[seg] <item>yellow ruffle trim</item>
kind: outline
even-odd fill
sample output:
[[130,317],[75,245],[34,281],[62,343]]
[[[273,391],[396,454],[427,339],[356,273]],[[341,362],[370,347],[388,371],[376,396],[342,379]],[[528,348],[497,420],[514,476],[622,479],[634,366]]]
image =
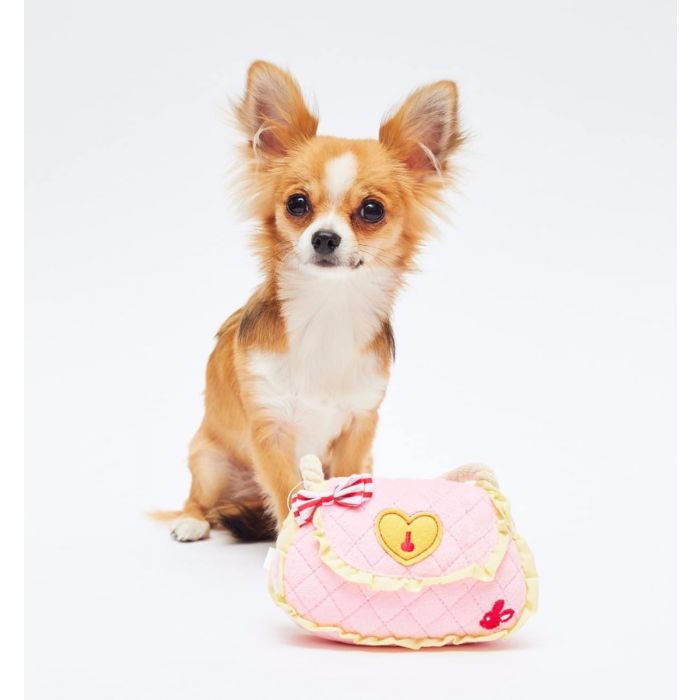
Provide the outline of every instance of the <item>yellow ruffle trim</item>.
[[[331,625],[321,625],[303,617],[284,598],[284,567],[287,554],[296,537],[299,528],[291,515],[285,522],[277,542],[277,549],[279,557],[276,582],[271,576],[269,582],[269,592],[274,602],[286,612],[301,628],[318,633],[331,633],[346,641],[359,645],[380,646],[399,646],[411,649],[491,641],[506,637],[521,627],[537,609],[539,594],[539,583],[533,555],[527,544],[515,531],[507,499],[488,482],[480,481],[476,484],[489,494],[499,515],[497,543],[485,565],[474,565],[445,576],[420,579],[378,576],[351,567],[330,550],[325,535],[319,537],[320,526],[319,509],[314,516],[314,524],[321,549],[321,559],[339,576],[372,589],[389,591],[401,588],[415,592],[428,585],[441,585],[465,578],[474,578],[485,581],[493,580],[507,548],[509,536],[514,539],[526,582],[526,601],[516,624],[510,628],[483,635],[449,635],[438,638],[407,638],[366,636]],[[326,559],[323,555],[324,545],[330,553]],[[473,568],[481,575],[466,573]]]
[[400,589],[416,592],[427,586],[447,584],[465,578],[472,578],[483,581],[493,580],[506,552],[510,538],[511,529],[508,503],[504,496],[488,482],[481,481],[476,484],[488,493],[497,511],[497,536],[495,546],[483,564],[474,563],[445,575],[421,578],[375,574],[355,567],[346,562],[334,551],[323,527],[321,508],[317,509],[313,519],[314,535],[319,540],[320,556],[323,562],[339,576],[345,579],[362,585],[374,590],[392,591]]

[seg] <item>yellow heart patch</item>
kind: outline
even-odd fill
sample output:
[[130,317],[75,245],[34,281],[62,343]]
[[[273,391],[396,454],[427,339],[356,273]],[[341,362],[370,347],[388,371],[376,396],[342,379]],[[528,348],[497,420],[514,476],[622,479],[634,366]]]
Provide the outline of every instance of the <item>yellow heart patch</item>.
[[388,509],[380,512],[375,522],[375,528],[378,540],[385,551],[398,562],[407,566],[417,563],[431,554],[439,546],[442,535],[442,524],[436,515],[425,512],[416,513],[410,516],[398,509]]

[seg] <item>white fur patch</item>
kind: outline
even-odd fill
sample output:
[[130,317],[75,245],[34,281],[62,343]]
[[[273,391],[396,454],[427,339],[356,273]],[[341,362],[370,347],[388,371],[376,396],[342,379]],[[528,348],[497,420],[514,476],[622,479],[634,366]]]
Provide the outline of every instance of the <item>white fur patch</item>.
[[362,352],[380,328],[381,322],[388,314],[395,282],[394,272],[359,268],[342,273],[304,266],[281,273],[280,294],[288,330],[289,350],[286,354],[257,352],[250,355],[250,369],[257,379],[256,398],[260,406],[281,423],[292,427],[296,438],[296,457],[314,453],[324,461],[330,444],[356,414],[376,409],[383,398],[388,379],[379,367],[376,355]]
[[357,160],[354,154],[349,151],[328,161],[325,168],[325,179],[324,184],[329,198],[332,203],[336,204],[341,201],[345,194],[351,187],[357,175]]
[[210,526],[208,522],[194,518],[185,516],[178,519],[175,523],[171,531],[173,538],[181,542],[187,542],[196,541],[204,538],[209,534]]

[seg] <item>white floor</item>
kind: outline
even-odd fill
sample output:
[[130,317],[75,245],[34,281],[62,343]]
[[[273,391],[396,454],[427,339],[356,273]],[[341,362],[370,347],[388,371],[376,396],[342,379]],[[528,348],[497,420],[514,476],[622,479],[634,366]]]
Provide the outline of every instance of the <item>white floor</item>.
[[[164,532],[144,527],[139,540],[118,537],[111,541],[86,537],[58,538],[44,554],[45,575],[31,577],[30,644],[27,699],[119,698],[123,700],[238,697],[275,698],[283,691],[286,698],[445,697],[453,693],[494,698],[535,697],[664,699],[672,697],[670,648],[673,644],[673,601],[668,601],[668,625],[652,619],[653,634],[647,634],[623,597],[613,605],[575,604],[575,597],[586,589],[572,581],[569,595],[552,592],[552,580],[544,581],[541,613],[517,635],[502,643],[432,651],[368,650],[316,640],[290,622],[267,598],[261,566],[265,545],[233,546],[222,536],[202,544],[180,545],[166,541]],[[572,609],[555,609],[568,598]],[[611,595],[617,595],[620,587],[611,585]],[[571,570],[572,579],[584,573]]]
[[536,552],[542,580],[541,611],[517,634],[505,642],[441,650],[420,651],[363,649],[317,640],[293,624],[267,597],[262,563],[267,545],[234,545],[223,532],[201,543],[181,544],[171,541],[164,526],[146,521],[130,502],[126,484],[110,503],[90,503],[90,490],[83,492],[87,502],[85,512],[55,508],[33,514],[27,576],[28,634],[27,699],[34,700],[155,699],[277,698],[282,691],[289,698],[354,698],[447,697],[453,693],[494,698],[625,698],[664,700],[673,696],[673,617],[672,556],[637,517],[639,509],[623,512],[631,499],[646,499],[645,489],[624,491],[601,481],[599,492],[608,510],[596,514],[594,503],[574,500],[568,506],[548,500],[555,485],[545,483],[541,495],[527,499],[524,491],[515,517]]

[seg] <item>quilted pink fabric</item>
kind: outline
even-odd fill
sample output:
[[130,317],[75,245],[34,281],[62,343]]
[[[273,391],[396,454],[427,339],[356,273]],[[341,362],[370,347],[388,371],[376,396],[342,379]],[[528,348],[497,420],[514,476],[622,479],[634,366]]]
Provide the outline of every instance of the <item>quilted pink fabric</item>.
[[[330,638],[362,644],[397,644],[414,647],[476,641],[504,636],[534,609],[536,600],[535,576],[525,543],[513,533],[509,514],[495,507],[491,494],[476,484],[440,480],[374,479],[374,496],[360,508],[345,508],[333,505],[320,508],[313,523],[300,527],[288,520],[279,538],[287,542],[272,566],[270,574],[272,596],[304,627]],[[426,558],[412,565],[401,564],[385,551],[378,539],[374,523],[381,512],[392,507],[409,514],[428,511],[443,524],[440,545]],[[417,590],[407,590],[405,586],[392,590],[353,580],[355,571],[406,581],[432,579],[468,570],[469,566],[493,564],[495,550],[503,553],[490,580],[482,580],[466,575],[452,582],[424,584]],[[333,559],[331,563],[320,557],[319,527]],[[503,533],[503,521],[509,526]]]
[[[487,494],[473,483],[459,484],[444,480],[374,479],[374,496],[359,511],[351,508],[322,508],[320,515],[322,524],[335,552],[351,566],[377,574],[416,578],[440,576],[461,569],[474,562],[484,564],[496,543],[496,520],[492,503]],[[406,566],[392,559],[379,544],[373,527],[378,513],[389,508],[397,508],[409,514],[424,511],[433,513],[440,518],[443,528],[442,542],[434,554],[412,566]],[[332,486],[343,480],[332,479],[327,482]]]

